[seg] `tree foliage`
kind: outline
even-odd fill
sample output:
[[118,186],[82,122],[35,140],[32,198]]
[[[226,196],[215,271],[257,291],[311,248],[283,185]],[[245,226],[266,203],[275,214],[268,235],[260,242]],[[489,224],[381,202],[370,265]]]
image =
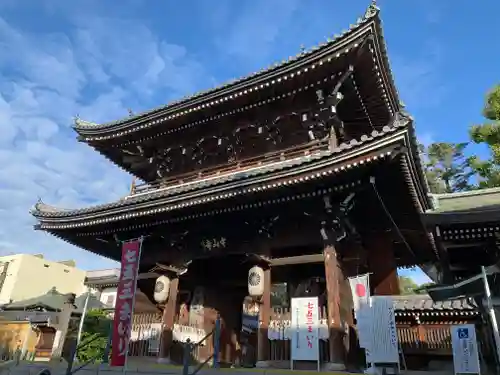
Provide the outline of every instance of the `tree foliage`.
[[399,276],[399,283],[400,293],[403,295],[410,295],[415,294],[415,290],[419,289],[418,288],[418,285],[409,277],[403,276]]
[[470,189],[469,181],[474,172],[471,170],[464,152],[468,143],[450,143],[440,142],[431,144],[426,147],[421,145],[421,150],[424,156],[424,164],[429,185],[432,193],[448,193],[467,190]]
[[441,142],[432,144],[426,147],[419,146],[423,157],[426,175],[431,192],[436,194],[457,192],[480,188],[500,187],[500,83],[487,94],[483,111],[486,122],[482,124],[472,126],[469,130],[469,136],[472,143],[485,145],[489,151],[489,158],[484,160],[475,155],[467,157],[465,153],[468,143],[449,143]]
[[475,125],[470,128],[469,134],[472,141],[477,144],[482,144],[486,145],[490,153],[490,158],[487,160],[482,160],[478,157],[474,156],[469,159],[469,163],[476,172],[478,177],[478,186],[481,188],[496,187],[500,187],[500,84],[498,84],[488,93],[485,102],[485,106],[483,110],[483,115],[487,121],[483,124]]
[[[85,362],[94,359],[98,360],[103,358],[108,340],[108,336],[111,331],[111,324],[112,322],[108,315],[105,311],[98,309],[90,310],[86,314],[80,343],[81,349],[78,350],[77,355],[78,361]],[[85,345],[86,341],[90,344]]]
[[288,305],[288,301],[287,284],[285,283],[281,283],[277,284],[273,284],[271,290],[271,305],[274,307],[287,307]]
[[401,295],[417,295],[426,294],[425,286],[426,287],[434,284],[432,283],[426,283],[419,285],[414,282],[412,278],[405,276],[399,276],[399,283],[400,291]]

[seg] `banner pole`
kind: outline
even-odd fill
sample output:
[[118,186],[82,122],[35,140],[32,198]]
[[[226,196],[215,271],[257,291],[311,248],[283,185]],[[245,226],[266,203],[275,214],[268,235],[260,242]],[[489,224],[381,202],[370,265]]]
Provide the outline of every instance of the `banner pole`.
[[[135,277],[134,293],[132,298],[131,311],[130,324],[128,337],[127,342],[127,348],[125,354],[124,364],[123,369],[123,374],[125,374],[127,369],[128,361],[128,356],[130,344],[131,331],[132,327],[133,318],[135,305],[137,289],[137,284],[140,265],[140,261],[142,253],[143,237],[138,238],[139,242],[140,240],[138,255],[137,265]],[[133,241],[138,239],[134,239],[129,242]]]
[[496,345],[497,367],[498,371],[500,360],[500,335],[496,316],[492,301],[490,288],[485,267],[483,265],[481,268],[484,288],[486,300],[487,309],[490,320],[492,326],[493,336]]

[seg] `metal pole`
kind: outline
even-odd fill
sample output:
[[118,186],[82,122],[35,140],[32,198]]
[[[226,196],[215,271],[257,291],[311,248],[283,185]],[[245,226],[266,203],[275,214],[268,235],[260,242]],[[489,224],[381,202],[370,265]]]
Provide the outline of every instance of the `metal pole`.
[[484,266],[481,267],[484,285],[487,308],[493,330],[493,334],[496,348],[497,358],[497,370],[500,364],[500,335],[497,321],[496,316],[492,302],[490,289],[486,271]]
[[87,287],[87,292],[80,321],[79,323],[79,327],[77,337],[77,345],[79,345],[81,340],[82,330],[83,332],[84,321],[87,313],[89,298],[90,300],[90,289],[91,288]]
[[219,368],[219,354],[220,346],[221,326],[221,321],[220,316],[218,313],[217,316],[215,323],[214,342],[213,364],[212,368]]

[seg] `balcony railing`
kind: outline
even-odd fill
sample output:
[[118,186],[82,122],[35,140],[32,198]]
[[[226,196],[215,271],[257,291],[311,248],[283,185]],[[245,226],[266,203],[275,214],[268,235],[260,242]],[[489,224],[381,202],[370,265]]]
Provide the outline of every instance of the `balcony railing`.
[[138,184],[132,187],[131,191],[131,195],[139,194],[166,188],[172,188],[183,185],[213,178],[218,178],[227,175],[252,171],[254,169],[271,163],[288,161],[297,158],[317,153],[328,149],[329,144],[329,140],[315,140],[303,145],[268,153],[250,158],[239,160],[229,164],[211,167],[194,171],[168,178],[161,179],[151,183]]

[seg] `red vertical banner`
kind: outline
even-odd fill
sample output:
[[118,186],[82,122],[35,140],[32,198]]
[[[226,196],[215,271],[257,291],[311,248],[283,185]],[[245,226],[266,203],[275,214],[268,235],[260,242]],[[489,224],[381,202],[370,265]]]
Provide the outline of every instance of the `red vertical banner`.
[[115,305],[115,309],[112,335],[111,366],[125,366],[127,357],[132,325],[132,319],[134,306],[138,272],[140,261],[142,238],[128,242],[124,242],[122,246],[121,269],[120,276],[117,288],[117,297]]

